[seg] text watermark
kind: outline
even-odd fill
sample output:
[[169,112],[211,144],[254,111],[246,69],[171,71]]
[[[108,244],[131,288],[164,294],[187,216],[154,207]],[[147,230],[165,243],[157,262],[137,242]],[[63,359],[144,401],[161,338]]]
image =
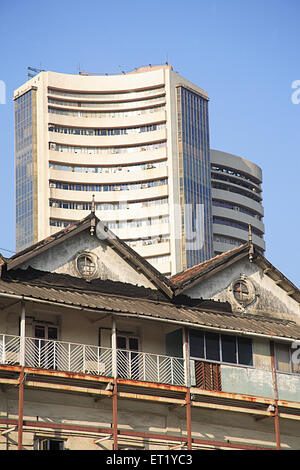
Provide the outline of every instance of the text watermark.
[[6,85],[4,81],[2,80],[0,80],[0,104],[6,104]]
[[[182,230],[182,226],[184,226],[185,246],[187,250],[200,250],[204,247],[205,241],[205,217],[204,204],[184,204],[184,213],[180,204],[174,204],[172,212],[172,222],[170,215],[167,223],[173,223],[174,228],[173,230],[175,240],[181,240],[183,235]],[[96,208],[96,214],[103,224],[104,230],[101,224],[97,224],[96,231],[98,239],[106,239],[108,228],[111,232],[111,237],[116,238],[115,230],[122,229],[122,239],[128,239],[132,238],[132,228],[136,228],[143,227],[147,234],[147,229],[159,223],[164,223],[164,216],[142,217],[142,213],[140,217],[135,210],[134,217],[129,216],[125,219],[116,217],[114,219],[110,218],[109,222],[102,220],[102,214],[99,214]],[[150,244],[151,239],[155,243],[156,241],[160,242],[164,239],[158,240],[158,235],[152,236],[150,230],[148,230],[149,235],[144,235],[141,238],[145,239],[145,244]]]
[[291,100],[293,104],[299,104],[300,102],[300,80],[294,80],[291,85],[291,88],[295,89],[291,96]]

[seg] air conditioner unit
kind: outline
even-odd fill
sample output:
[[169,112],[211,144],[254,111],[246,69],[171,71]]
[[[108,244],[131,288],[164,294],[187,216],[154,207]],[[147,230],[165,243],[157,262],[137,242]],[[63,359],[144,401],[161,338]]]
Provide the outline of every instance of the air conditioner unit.
[[94,360],[86,360],[85,363],[85,372],[87,373],[103,375],[105,374],[105,363],[96,361]]
[[15,351],[5,351],[4,359],[4,363],[7,364],[15,365],[20,364],[20,353]]

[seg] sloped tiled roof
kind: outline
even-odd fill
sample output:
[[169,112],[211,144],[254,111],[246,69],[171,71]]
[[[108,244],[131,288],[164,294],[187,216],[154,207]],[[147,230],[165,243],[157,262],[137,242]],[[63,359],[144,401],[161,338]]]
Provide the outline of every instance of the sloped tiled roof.
[[33,276],[26,278],[26,270],[23,275],[12,271],[0,279],[0,299],[5,300],[6,297],[35,302],[42,301],[54,306],[68,307],[94,311],[110,314],[131,316],[143,320],[148,319],[199,328],[216,330],[231,333],[251,335],[261,335],[267,337],[284,338],[294,340],[300,340],[300,326],[292,321],[275,318],[268,316],[245,314],[234,314],[229,312],[214,310],[202,310],[201,306],[193,307],[177,304],[169,300],[155,297],[155,291],[151,293],[148,289],[121,283],[114,286],[112,281],[102,281],[101,293],[98,288],[93,289],[87,281],[83,281],[82,285],[74,285],[71,279],[68,288],[63,275],[52,273],[50,283],[50,274],[38,272]]
[[240,255],[241,258],[247,255],[249,250],[249,245],[250,244],[246,243],[224,253],[218,255],[212,258],[192,267],[178,273],[170,277],[169,280],[174,284],[177,289],[182,288],[186,286],[190,287],[190,283],[194,282],[194,281],[203,277],[207,273],[212,271],[216,268],[220,266],[224,266],[225,263],[229,261],[236,261]]

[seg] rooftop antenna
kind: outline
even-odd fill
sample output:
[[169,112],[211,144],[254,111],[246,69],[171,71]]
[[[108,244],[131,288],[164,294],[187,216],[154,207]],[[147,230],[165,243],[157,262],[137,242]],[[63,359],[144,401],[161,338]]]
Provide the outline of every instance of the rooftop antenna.
[[44,71],[44,70],[40,68],[40,69],[29,66],[28,65],[27,70],[28,79],[30,79],[37,75],[39,73],[43,71]]
[[93,193],[92,197],[92,201],[91,210],[92,214],[95,214],[95,196]]
[[91,220],[90,233],[93,237],[95,230],[95,196],[93,193],[92,198],[91,213],[93,217]]
[[253,260],[254,249],[252,241],[252,229],[250,224],[249,223],[248,230],[248,235],[249,253],[249,261],[252,262]]

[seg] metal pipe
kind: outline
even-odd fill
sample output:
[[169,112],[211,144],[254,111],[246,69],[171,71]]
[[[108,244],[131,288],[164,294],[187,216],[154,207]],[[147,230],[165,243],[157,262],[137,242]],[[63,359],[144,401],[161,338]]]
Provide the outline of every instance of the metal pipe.
[[10,433],[11,432],[15,431],[17,427],[18,426],[14,426],[12,427],[7,429],[1,432],[1,435],[5,436],[6,435]]
[[21,303],[21,311],[20,330],[20,362],[21,366],[25,367],[25,338],[26,318],[25,303],[23,300]]
[[118,426],[117,407],[117,380],[118,379],[114,378],[114,386],[112,402],[113,402],[113,448],[114,450],[118,450]]
[[186,394],[186,412],[187,432],[187,448],[188,450],[192,450],[192,439],[191,420],[191,401],[190,390],[188,387]]
[[279,419],[278,406],[278,395],[277,376],[276,372],[275,351],[275,346],[273,341],[270,341],[271,364],[272,370],[273,384],[275,403],[274,420],[275,428],[276,442],[277,450],[281,450],[280,435]]
[[118,451],[118,434],[117,399],[117,336],[116,321],[114,315],[112,318],[112,361],[113,383],[114,384],[113,391],[112,401],[113,413],[113,449]]
[[22,450],[23,429],[23,414],[24,394],[24,368],[22,368],[20,373],[19,388],[19,401],[18,422],[18,450]]

